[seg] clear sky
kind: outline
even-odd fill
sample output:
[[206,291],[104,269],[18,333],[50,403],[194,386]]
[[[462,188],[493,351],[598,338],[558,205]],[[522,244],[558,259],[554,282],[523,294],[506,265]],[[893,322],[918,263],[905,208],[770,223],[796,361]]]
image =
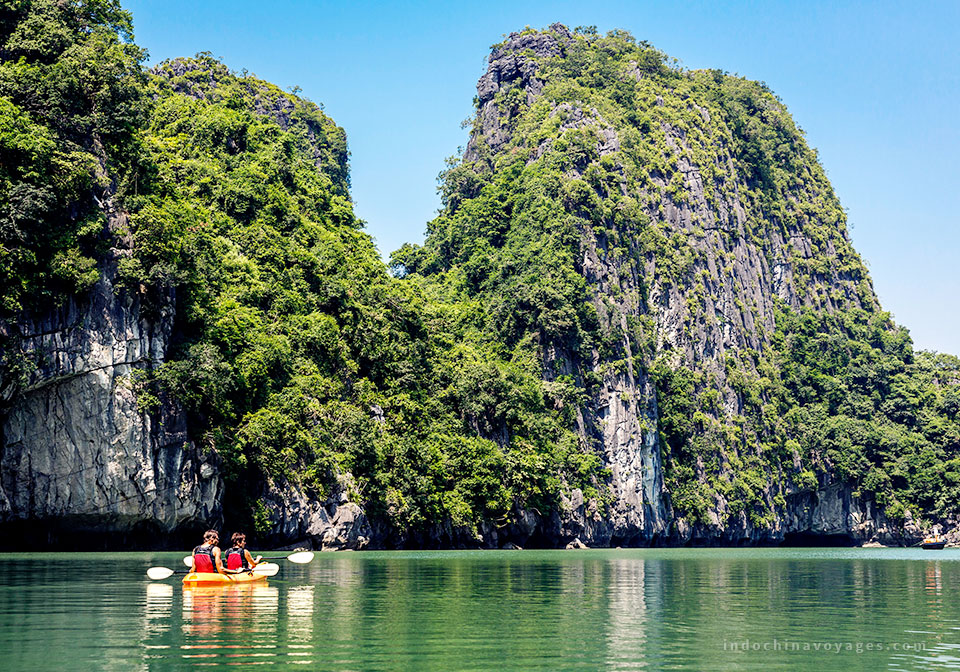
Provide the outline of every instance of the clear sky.
[[624,29],[660,48],[689,68],[718,68],[765,82],[783,99],[817,151],[849,216],[854,245],[867,262],[884,308],[910,329],[917,347],[960,354],[960,314],[957,300],[960,259],[960,2],[620,2],[535,2],[491,0],[471,2],[125,0],[133,13],[138,43],[150,50],[151,62],[208,50],[237,70],[244,68],[285,88],[301,86],[303,95],[319,103],[348,134],[355,206],[385,256],[406,241],[421,242],[426,223],[437,211],[436,178],[448,157],[467,141],[459,122],[471,116],[476,81],[484,71],[489,47],[511,31],[563,22],[569,26],[596,25],[599,30]]

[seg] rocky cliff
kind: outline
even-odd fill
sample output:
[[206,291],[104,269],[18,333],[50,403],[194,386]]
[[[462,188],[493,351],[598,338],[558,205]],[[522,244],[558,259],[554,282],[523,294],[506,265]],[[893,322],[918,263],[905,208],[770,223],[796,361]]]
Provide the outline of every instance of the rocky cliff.
[[[0,391],[0,526],[4,547],[60,545],[65,548],[167,547],[189,545],[203,529],[224,525],[247,526],[246,510],[232,513],[224,505],[237,504],[237,498],[230,499],[222,460],[202,418],[172,390],[156,386],[155,377],[167,363],[177,361],[193,327],[183,313],[192,309],[190,286],[135,275],[143,272],[140,243],[148,234],[136,224],[144,204],[117,192],[124,175],[112,173],[106,157],[90,142],[103,188],[77,196],[97,205],[92,217],[106,221],[101,248],[89,290],[53,294],[0,321]],[[361,509],[348,501],[344,487],[334,488],[328,498],[317,500],[286,479],[259,479],[252,486],[260,501],[259,538],[280,544],[297,541],[323,548],[364,546],[371,533]],[[311,171],[328,175],[327,194],[347,196],[346,147],[341,130],[319,113],[305,115],[290,102],[295,99],[252,77],[243,82],[253,119],[264,118],[272,128],[302,130]],[[211,60],[174,60],[152,75],[165,94],[179,101],[218,99],[218,83],[238,81],[222,65]],[[239,137],[224,139],[233,155],[244,150]],[[67,229],[73,222],[49,221],[49,227]],[[68,204],[67,213],[82,210],[78,204]],[[154,170],[148,160],[136,170]]]
[[[894,521],[883,513],[893,498],[840,472],[841,453],[816,444],[806,414],[813,405],[790,377],[800,349],[790,316],[874,324],[895,340],[905,338],[881,311],[865,268],[850,244],[843,212],[822,170],[781,102],[763,86],[715,71],[687,72],[668,67],[665,55],[626,34],[572,33],[559,23],[546,30],[515,33],[493,48],[487,71],[477,84],[477,116],[462,160],[445,175],[445,211],[430,226],[424,248],[403,250],[395,259],[402,269],[431,275],[465,268],[475,294],[494,306],[510,291],[531,295],[568,292],[567,306],[583,301],[587,309],[556,329],[545,301],[536,319],[518,331],[499,330],[508,344],[533,335],[547,386],[565,380],[583,392],[574,418],[582,446],[599,454],[608,473],[609,497],[585,497],[577,488],[563,498],[557,514],[534,523],[532,536],[563,544],[574,538],[591,545],[670,543],[774,543],[811,538],[894,543],[920,534],[908,510],[901,506]],[[577,275],[571,280],[545,264],[528,276],[514,268],[534,250],[534,239]],[[863,345],[853,342],[850,327],[821,326],[850,358]],[[501,221],[484,229],[481,201],[507,202]],[[460,232],[478,229],[484,248]],[[955,436],[947,442],[949,456],[956,450]],[[905,371],[910,356],[896,361]],[[871,357],[883,357],[882,344]]]
[[[142,70],[127,15],[113,2],[105,25],[71,5],[39,1],[0,13],[0,93],[7,134],[0,134],[0,242],[19,266],[0,270],[0,543],[93,547],[182,544],[208,525],[247,529],[261,544],[324,548],[911,542],[932,524],[954,525],[960,468],[960,359],[913,350],[908,334],[881,311],[865,268],[849,241],[844,213],[818,161],[783,104],[766,86],[717,71],[687,71],[627,33],[553,27],[512,34],[493,49],[477,88],[476,113],[467,148],[441,179],[443,210],[429,225],[424,246],[406,245],[393,255],[390,273],[351,209],[345,134],[318,106],[203,54]],[[64,53],[36,54],[26,27],[47,21],[64,25],[111,95],[59,102],[58,69],[43,70],[53,93],[39,103],[12,57],[89,72]],[[127,46],[99,56],[93,36]]]
[[178,405],[166,398],[154,414],[139,410],[134,391],[136,375],[160,364],[167,355],[172,323],[172,302],[168,302],[155,316],[146,317],[139,297],[114,286],[116,263],[106,265],[99,280],[87,295],[71,299],[44,315],[30,314],[5,327],[5,340],[32,369],[24,381],[6,381],[0,429],[0,521],[9,545],[55,541],[70,544],[117,546],[155,541],[183,528],[196,528],[221,517],[222,484],[215,455],[199,450],[188,436],[185,416]]

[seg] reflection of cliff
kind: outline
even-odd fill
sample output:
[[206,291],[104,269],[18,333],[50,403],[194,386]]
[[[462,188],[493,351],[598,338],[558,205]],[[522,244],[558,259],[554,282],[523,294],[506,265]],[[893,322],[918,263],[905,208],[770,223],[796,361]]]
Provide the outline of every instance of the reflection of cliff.
[[286,631],[289,639],[299,645],[309,644],[312,640],[314,629],[314,610],[315,598],[313,585],[291,586],[286,593]]
[[606,635],[606,669],[617,670],[656,668],[659,655],[660,640],[658,611],[662,607],[658,593],[659,587],[656,577],[648,584],[646,574],[647,561],[640,558],[615,558],[608,561],[609,624]]
[[146,587],[146,595],[144,603],[143,626],[144,639],[149,640],[161,636],[171,628],[171,619],[173,611],[174,590],[172,585],[161,583],[149,583]]

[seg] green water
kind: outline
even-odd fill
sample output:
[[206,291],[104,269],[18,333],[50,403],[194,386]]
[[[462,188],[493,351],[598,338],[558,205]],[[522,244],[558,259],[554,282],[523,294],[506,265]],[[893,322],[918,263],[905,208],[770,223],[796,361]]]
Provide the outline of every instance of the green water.
[[0,670],[165,670],[212,666],[314,670],[858,670],[960,670],[960,549],[936,552],[890,549],[644,549],[640,550],[322,553],[308,566],[283,563],[280,575],[261,586],[184,590],[176,578],[150,583],[143,573],[150,565],[180,566],[178,554],[0,554]]

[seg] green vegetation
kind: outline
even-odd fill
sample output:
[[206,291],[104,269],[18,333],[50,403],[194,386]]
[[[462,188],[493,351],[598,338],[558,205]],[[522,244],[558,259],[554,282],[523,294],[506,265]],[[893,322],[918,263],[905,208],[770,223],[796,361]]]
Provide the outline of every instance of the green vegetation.
[[[844,213],[815,157],[783,105],[766,86],[718,71],[686,71],[670,65],[666,55],[618,30],[603,37],[586,28],[564,42],[563,56],[523,55],[536,63],[543,92],[528,104],[524,78],[502,82],[493,100],[501,117],[495,152],[478,111],[469,160],[454,159],[442,182],[445,210],[429,226],[424,246],[404,246],[392,257],[397,272],[456,284],[490,310],[487,328],[505,346],[568,370],[569,396],[586,412],[597,406],[596,385],[626,362],[656,383],[661,449],[674,512],[705,525],[714,511],[723,523],[744,515],[753,526],[769,527],[789,496],[835,479],[852,483],[857,494],[872,495],[894,519],[911,513],[941,518],[957,512],[955,461],[960,455],[960,430],[950,404],[959,391],[954,358],[913,352],[908,335],[878,310],[867,272],[848,240]],[[791,302],[776,298],[764,307],[750,294],[742,259],[749,249],[770,268],[789,268]],[[704,351],[727,324],[741,344],[711,355]],[[657,325],[680,316],[684,328],[675,338],[657,334]],[[606,267],[607,278],[592,277],[584,256]],[[668,306],[674,289],[683,306]],[[620,143],[617,150],[608,145],[611,130]]]
[[[158,319],[173,319],[173,347],[164,364],[133,381],[145,414],[170,398],[188,410],[193,440],[217,455],[230,479],[230,512],[263,533],[270,524],[258,498],[270,484],[295,486],[318,498],[345,486],[395,542],[439,532],[450,543],[472,539],[483,523],[506,525],[524,507],[548,516],[563,493],[577,487],[603,507],[611,498],[601,447],[600,390],[628,374],[654,382],[661,453],[674,512],[704,524],[713,512],[769,528],[789,495],[837,478],[876,498],[891,516],[945,517],[956,512],[960,462],[960,362],[954,357],[913,352],[908,335],[878,309],[866,270],[847,239],[844,214],[820,166],[782,104],[764,85],[716,71],[684,71],[656,49],[619,31],[602,36],[587,28],[564,40],[563,56],[521,55],[538,67],[539,95],[529,96],[523,76],[502,84],[493,99],[506,141],[493,147],[478,110],[468,159],[453,158],[440,183],[444,209],[428,226],[426,242],[395,251],[389,272],[351,210],[345,134],[318,106],[247,74],[236,74],[208,54],[166,62],[146,73],[126,15],[115,0],[0,0],[0,308],[3,320],[84,293],[105,273]],[[782,298],[758,297],[743,261],[750,254],[768,269],[788,269]],[[7,371],[29,365],[4,353]]]
[[960,392],[960,360],[953,356],[913,351],[906,330],[892,326],[886,314],[853,310],[842,314],[830,315],[809,311],[780,313],[775,341],[782,385],[772,389],[784,421],[782,433],[796,438],[795,450],[814,464],[827,464],[841,479],[859,484],[859,489],[871,492],[892,517],[901,518],[907,509],[941,518],[956,513],[960,475],[960,425],[956,422]]
[[573,450],[560,412],[548,411],[536,372],[522,361],[508,359],[480,329],[481,307],[458,296],[390,277],[352,211],[347,192],[345,135],[315,106],[251,76],[237,76],[208,56],[162,64],[148,85],[155,104],[143,137],[151,173],[141,184],[141,195],[126,199],[132,211],[133,255],[121,262],[120,275],[132,290],[143,284],[162,297],[167,288],[177,288],[177,332],[184,337],[172,359],[155,373],[156,388],[184,402],[194,415],[193,424],[226,461],[242,491],[255,492],[262,477],[299,486],[316,497],[325,497],[341,473],[350,472],[369,512],[401,535],[421,533],[444,519],[471,535],[481,520],[508,520],[517,502],[550,509],[561,485],[580,484],[597,462]]
[[[348,195],[346,136],[317,106],[252,76],[235,74],[207,54],[165,63],[148,74],[138,69],[143,53],[132,45],[129,18],[115,3],[22,2],[5,11],[4,90],[12,93],[1,109],[2,148],[20,163],[2,163],[8,194],[43,186],[56,209],[36,211],[3,248],[5,256],[38,249],[29,236],[50,235],[49,249],[10,270],[2,290],[8,316],[37,288],[45,288],[40,304],[84,292],[110,262],[109,247],[128,247],[117,259],[116,281],[122,290],[139,295],[156,317],[175,307],[174,346],[165,364],[135,380],[141,410],[153,413],[166,395],[188,409],[192,438],[218,455],[230,477],[228,510],[262,532],[264,511],[255,500],[266,484],[293,485],[322,499],[347,471],[369,514],[398,538],[425,533],[451,521],[449,542],[472,538],[482,520],[509,523],[517,505],[549,512],[562,488],[587,487],[600,468],[597,457],[580,452],[569,426],[571,417],[544,394],[538,368],[528,359],[514,357],[485,334],[486,310],[451,287],[437,288],[391,277],[353,211]],[[60,85],[77,60],[96,67],[88,107],[65,110],[74,89],[50,90],[41,109],[18,107],[31,88],[15,75],[32,67]],[[14,48],[32,36],[63,34],[82,43],[77,55],[66,38],[32,65]],[[105,202],[110,199],[130,215],[124,230],[108,231]],[[77,269],[69,284],[50,285],[49,276]],[[68,231],[58,224],[63,212],[76,213]],[[85,39],[101,51],[88,53]]]
[[0,3],[0,308],[6,315],[25,307],[47,306],[65,293],[87,290],[99,276],[97,263],[106,253],[108,235],[103,204],[129,188],[130,164],[138,158],[137,131],[146,119],[145,76],[139,65],[146,54],[132,43],[130,16],[114,1],[62,2],[55,0],[5,0]]

